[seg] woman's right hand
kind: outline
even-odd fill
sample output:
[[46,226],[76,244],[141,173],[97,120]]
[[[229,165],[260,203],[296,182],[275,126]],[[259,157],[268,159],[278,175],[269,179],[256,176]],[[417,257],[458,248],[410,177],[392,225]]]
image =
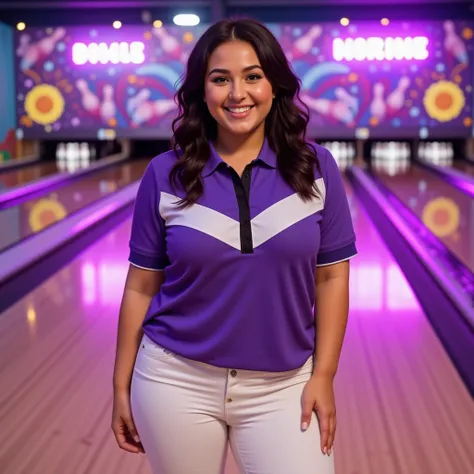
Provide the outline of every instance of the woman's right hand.
[[112,416],[112,429],[119,447],[124,450],[133,453],[145,453],[144,449],[140,441],[132,416],[130,404],[130,397],[128,392],[115,392],[114,395],[113,411]]

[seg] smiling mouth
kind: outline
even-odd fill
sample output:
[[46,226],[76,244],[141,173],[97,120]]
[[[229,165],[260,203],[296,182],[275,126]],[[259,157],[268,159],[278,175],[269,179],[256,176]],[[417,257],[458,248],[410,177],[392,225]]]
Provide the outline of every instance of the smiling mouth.
[[232,113],[236,114],[248,112],[250,110],[255,106],[253,104],[252,106],[236,107],[224,107],[224,109]]

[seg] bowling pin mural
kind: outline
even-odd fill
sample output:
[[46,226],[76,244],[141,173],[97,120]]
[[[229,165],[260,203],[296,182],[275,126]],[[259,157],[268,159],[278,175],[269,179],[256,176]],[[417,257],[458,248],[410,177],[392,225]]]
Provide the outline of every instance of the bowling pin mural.
[[377,119],[378,122],[382,121],[386,114],[387,108],[386,104],[383,97],[385,89],[383,83],[376,83],[373,87],[373,97],[370,106],[370,112],[373,117]]
[[108,124],[110,120],[114,118],[116,114],[116,105],[114,99],[114,88],[111,84],[106,84],[103,89],[103,100],[100,106],[100,115],[103,121]]
[[91,114],[96,115],[99,113],[100,105],[100,100],[95,94],[91,92],[87,83],[84,79],[80,79],[76,81],[76,86],[79,91],[81,95],[81,103],[84,109]]
[[444,25],[445,35],[444,46],[445,50],[451,54],[462,64],[468,64],[468,54],[464,42],[460,39],[455,30],[455,26],[453,21],[448,20],[444,22],[443,27]]
[[319,38],[322,32],[322,29],[320,25],[313,25],[306,34],[303,35],[295,41],[291,50],[287,53],[287,57],[290,61],[297,60],[310,53],[311,49],[312,49],[316,39]]
[[160,119],[169,112],[176,109],[176,105],[173,99],[159,99],[154,101],[150,101],[151,91],[146,88],[141,90],[134,96],[128,99],[127,110],[131,119],[132,125],[134,127],[144,124],[155,118]]
[[35,64],[46,59],[53,51],[57,43],[65,36],[66,32],[64,28],[61,27],[54,30],[52,34],[34,43],[30,44],[30,37],[27,35],[22,35],[20,42],[20,46],[17,51],[17,54],[23,58],[20,64],[21,70],[31,69]]
[[403,107],[405,99],[406,92],[410,84],[410,79],[404,75],[399,81],[396,89],[389,94],[386,101],[389,111],[389,113],[394,113],[400,111]]
[[154,35],[160,40],[160,45],[164,52],[173,59],[178,61],[182,60],[182,56],[183,52],[182,48],[179,42],[176,38],[172,36],[162,27],[160,28],[155,28],[152,30]]
[[359,100],[355,97],[349,94],[344,88],[340,87],[336,87],[335,91],[335,96],[340,100],[346,103],[349,108],[353,112],[354,116],[358,112],[359,108]]
[[[155,126],[162,128],[170,127],[172,115],[177,106],[172,99],[175,83],[182,74],[184,51],[190,51],[201,30],[170,28],[153,28],[146,26],[142,33],[127,33],[124,44],[128,45],[139,40],[146,46],[144,63],[139,65],[131,64],[124,52],[112,61],[109,55],[113,49],[107,48],[107,61],[90,61],[85,65],[71,63],[71,52],[76,42],[91,42],[98,45],[122,40],[118,31],[112,38],[110,28],[94,27],[88,36],[84,29],[66,28],[36,29],[30,28],[16,36],[18,85],[17,99],[20,127],[27,135],[33,128],[36,134],[43,125],[52,137],[58,131],[99,129],[101,134],[105,128],[149,127],[151,135]],[[429,38],[429,61],[394,57],[389,60],[378,61],[368,58],[358,61],[348,56],[343,60],[336,60],[332,46],[336,36],[356,39],[366,34],[356,23],[350,28],[342,29],[339,24],[289,24],[275,26],[275,34],[282,45],[296,73],[302,80],[303,101],[307,104],[315,120],[310,125],[311,133],[321,126],[336,127],[344,134],[344,128],[355,127],[377,133],[385,128],[404,130],[412,126],[415,133],[432,118],[424,101],[425,91],[439,76],[452,83],[445,94],[440,86],[437,96],[433,93],[433,104],[456,99],[455,88],[457,83],[460,97],[472,104],[472,95],[466,87],[474,84],[469,69],[465,67],[473,46],[463,22],[441,21],[425,32],[422,24],[408,31],[394,27],[402,36],[420,34]],[[66,111],[60,118],[47,124],[36,122],[32,125],[25,106],[28,93],[30,98],[36,96],[35,102],[46,110],[51,102],[53,108],[63,107]],[[460,121],[473,115],[468,113],[451,122],[453,127],[465,127]],[[44,92],[36,86],[49,83],[57,91]],[[380,39],[391,35],[380,30]],[[378,154],[381,145],[373,151]],[[342,160],[346,151],[341,151]]]
[[114,88],[111,84],[107,84],[103,87],[102,100],[95,94],[91,91],[87,83],[83,78],[76,81],[76,86],[80,93],[81,97],[81,102],[83,109],[91,115],[100,117],[105,124],[110,125],[110,120],[114,119],[116,115],[117,109],[114,97]]
[[132,127],[136,127],[156,118],[159,119],[177,107],[173,99],[158,99],[160,100],[150,101],[146,100],[140,103],[131,114]]
[[150,89],[146,88],[144,88],[139,91],[136,95],[128,99],[127,106],[127,110],[130,116],[134,111],[134,110],[144,102],[149,99],[151,93]]
[[303,94],[301,98],[304,103],[312,110],[322,115],[333,119],[336,121],[341,122],[348,126],[354,126],[354,113],[351,109],[351,106],[345,98],[343,99],[332,100],[324,98],[315,98],[308,96],[310,95]]

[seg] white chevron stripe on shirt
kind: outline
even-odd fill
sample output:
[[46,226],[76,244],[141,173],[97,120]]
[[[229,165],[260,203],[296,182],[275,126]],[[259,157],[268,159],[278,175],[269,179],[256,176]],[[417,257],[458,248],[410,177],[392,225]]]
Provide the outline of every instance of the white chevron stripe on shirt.
[[301,199],[296,193],[285,198],[269,207],[253,218],[251,222],[254,248],[255,248],[282,232],[286,229],[293,225],[323,209],[324,205],[325,191],[325,186],[322,178],[315,181],[322,198],[314,198],[306,202]]
[[[194,229],[211,236],[236,249],[241,251],[240,232],[240,222],[208,207],[199,204],[195,204],[188,208],[178,209],[177,204],[180,198],[162,191],[160,195],[159,213],[165,222],[166,226],[183,226]],[[321,197],[305,202],[295,193],[273,204],[256,216],[251,221],[254,249],[296,223],[314,214],[323,209],[326,191],[323,179],[321,178],[315,181]]]
[[239,222],[213,209],[197,204],[195,204],[188,208],[178,209],[176,203],[180,198],[167,193],[161,192],[160,198],[159,211],[167,226],[183,226],[194,229],[211,236],[223,242],[236,249],[241,250],[240,233],[240,226]]

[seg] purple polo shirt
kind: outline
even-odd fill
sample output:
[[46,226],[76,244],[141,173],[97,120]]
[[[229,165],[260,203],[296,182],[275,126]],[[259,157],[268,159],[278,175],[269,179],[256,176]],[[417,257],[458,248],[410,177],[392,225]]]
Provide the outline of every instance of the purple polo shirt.
[[138,267],[165,272],[165,282],[151,303],[143,324],[143,331],[159,345],[184,357],[221,367],[276,372],[300,368],[315,350],[315,323],[313,311],[315,300],[315,274],[317,266],[326,265],[349,259],[356,254],[355,239],[350,212],[340,172],[334,159],[327,149],[316,144],[322,175],[315,169],[315,179],[322,197],[304,203],[278,173],[276,156],[265,141],[259,156],[246,167],[241,177],[219,157],[213,148],[202,174],[204,193],[192,207],[178,210],[176,202],[185,195],[180,189],[173,191],[169,181],[169,172],[176,158],[172,150],[156,157],[150,163],[143,177],[136,199],[130,242],[130,263]]

